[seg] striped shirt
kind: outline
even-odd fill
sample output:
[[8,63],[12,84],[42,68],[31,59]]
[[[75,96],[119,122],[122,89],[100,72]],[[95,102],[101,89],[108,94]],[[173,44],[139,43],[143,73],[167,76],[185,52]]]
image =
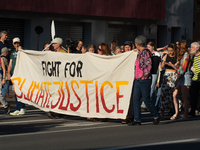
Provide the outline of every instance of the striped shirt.
[[193,67],[195,70],[194,76],[193,76],[192,80],[195,81],[200,81],[200,54],[199,56],[195,56],[194,59]]

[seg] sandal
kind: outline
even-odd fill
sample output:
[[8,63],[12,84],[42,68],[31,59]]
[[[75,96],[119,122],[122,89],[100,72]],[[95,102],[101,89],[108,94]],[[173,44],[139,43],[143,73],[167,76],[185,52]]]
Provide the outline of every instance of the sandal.
[[178,115],[174,114],[170,119],[171,120],[176,120],[180,119],[180,115]]
[[186,121],[190,119],[188,118],[187,118],[183,116],[184,117],[179,118],[180,121]]

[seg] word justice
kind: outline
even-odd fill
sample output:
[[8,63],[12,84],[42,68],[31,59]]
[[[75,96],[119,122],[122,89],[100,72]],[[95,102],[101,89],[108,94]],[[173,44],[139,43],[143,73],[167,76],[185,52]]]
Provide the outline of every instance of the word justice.
[[[86,95],[87,111],[88,114],[89,112],[89,105],[90,101],[88,91],[88,85],[93,83],[94,87],[96,100],[96,113],[100,113],[99,104],[102,103],[103,108],[107,113],[111,113],[116,109],[117,109],[117,113],[122,113],[125,111],[119,108],[120,100],[120,99],[124,97],[124,95],[120,93],[120,86],[128,85],[130,81],[115,81],[116,99],[116,103],[111,106],[113,107],[109,109],[106,104],[106,101],[104,96],[105,90],[105,86],[109,86],[112,90],[114,88],[112,83],[108,81],[105,81],[99,86],[97,81],[80,80],[79,83],[75,80],[72,80],[72,81],[68,83],[67,81],[63,82],[64,81],[58,82],[41,82],[32,81],[31,84],[28,89],[28,91],[26,94],[22,89],[25,84],[26,80],[26,78],[22,81],[21,77],[17,77],[12,79],[13,84],[17,84],[19,86],[20,94],[16,93],[17,98],[24,98],[24,99],[32,102],[42,107],[50,108],[53,109],[57,107],[61,110],[65,110],[67,111],[69,109],[73,111],[77,111],[80,108],[83,101],[83,98],[81,99],[78,94],[78,92],[74,89],[80,89],[84,91]],[[50,100],[52,96],[50,92],[50,86],[54,86],[57,85],[58,89],[58,91],[56,87],[59,97],[55,100],[54,98],[54,103]],[[70,100],[70,98],[73,93],[76,98],[77,99]],[[78,101],[78,105],[74,106],[73,101]],[[66,88],[67,92],[64,92],[64,88]],[[64,106],[64,101],[66,101],[67,99],[67,102]],[[74,91],[71,94],[70,91]],[[51,101],[51,105],[49,104]]]

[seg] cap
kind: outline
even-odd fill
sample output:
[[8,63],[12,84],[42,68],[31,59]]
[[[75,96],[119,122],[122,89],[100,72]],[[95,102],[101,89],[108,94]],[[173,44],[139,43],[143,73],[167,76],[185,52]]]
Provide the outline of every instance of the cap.
[[2,54],[6,52],[8,52],[12,49],[8,49],[7,47],[3,47],[1,50],[1,52]]
[[52,41],[51,42],[52,44],[57,43],[62,45],[63,41],[62,38],[56,38]]
[[132,45],[131,41],[125,41],[124,46],[127,45],[132,46]]
[[17,37],[16,36],[13,40],[13,43],[18,42],[20,42],[20,39]]

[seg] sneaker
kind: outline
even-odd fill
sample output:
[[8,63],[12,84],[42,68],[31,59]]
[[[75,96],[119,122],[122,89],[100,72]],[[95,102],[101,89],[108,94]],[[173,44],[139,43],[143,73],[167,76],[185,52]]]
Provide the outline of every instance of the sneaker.
[[153,123],[155,125],[159,124],[161,117],[157,117],[159,118],[154,118]]
[[134,121],[132,120],[134,119],[126,119],[122,121],[122,124],[127,124]]
[[9,114],[12,115],[19,115],[19,110],[17,110],[15,111]]
[[10,113],[10,105],[8,105],[6,109],[5,107],[5,113],[8,114]]
[[187,118],[183,116],[178,120],[182,121],[186,121],[190,119],[187,117]]
[[141,125],[141,121],[134,121],[127,124],[129,126],[133,126],[134,124],[134,126]]
[[8,94],[6,94],[6,98],[13,98]]
[[148,111],[148,110],[145,106],[141,105],[141,109],[145,110],[143,111]]
[[18,114],[19,115],[24,115],[26,110],[22,108],[22,110],[21,108]]

